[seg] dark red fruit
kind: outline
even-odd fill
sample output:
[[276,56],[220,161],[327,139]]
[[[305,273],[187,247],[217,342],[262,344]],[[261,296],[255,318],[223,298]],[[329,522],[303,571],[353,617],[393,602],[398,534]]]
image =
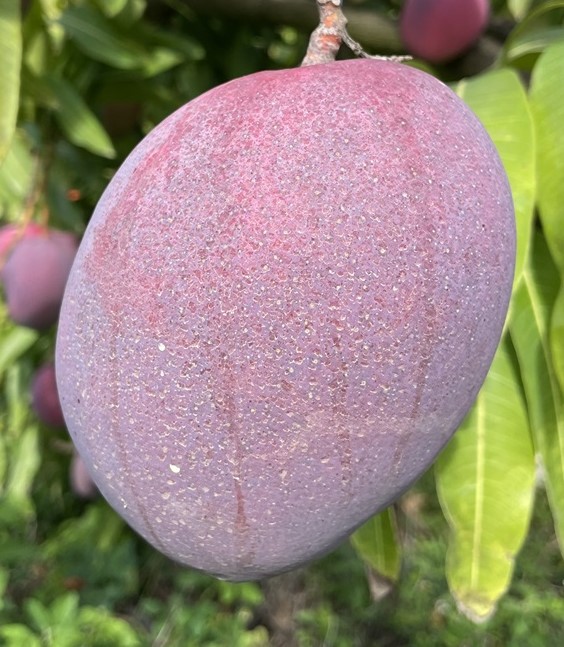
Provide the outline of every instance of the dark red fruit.
[[47,229],[44,235],[23,238],[14,247],[0,272],[9,314],[16,323],[43,331],[56,322],[59,312],[68,275],[74,259],[78,245],[76,237],[68,232]]
[[50,426],[64,426],[65,422],[61,408],[56,381],[54,364],[50,363],[44,365],[37,370],[32,379],[31,392],[33,410],[41,421]]
[[490,0],[406,0],[400,18],[400,28],[402,39],[409,52],[431,62],[438,63],[447,61],[461,54],[475,42],[487,25],[490,9]]
[[218,87],[187,104],[153,130],[128,158],[105,191],[86,233],[68,282],[58,330],[57,363],[60,397],[70,433],[102,494],[141,535],[170,557],[225,578],[240,580],[266,576],[301,564],[331,549],[363,522],[392,501],[428,468],[468,411],[487,372],[501,333],[513,279],[515,232],[511,193],[496,149],[478,120],[456,95],[436,79],[416,69],[390,62],[355,60],[250,75]]

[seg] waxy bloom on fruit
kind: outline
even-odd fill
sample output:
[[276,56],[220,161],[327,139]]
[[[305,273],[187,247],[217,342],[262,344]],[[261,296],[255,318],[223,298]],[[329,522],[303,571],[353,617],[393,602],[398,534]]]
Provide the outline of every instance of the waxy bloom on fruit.
[[509,184],[494,146],[477,118],[453,92],[428,74],[393,62],[354,60],[250,75],[222,85],[188,103],[154,129],[137,147],[111,181],[90,222],[70,276],[61,313],[57,346],[57,379],[68,430],[102,494],[143,537],[171,558],[219,576],[236,580],[258,578],[298,566],[331,549],[367,519],[394,500],[430,465],[468,411],[486,374],[500,337],[512,284],[515,244],[514,218]]

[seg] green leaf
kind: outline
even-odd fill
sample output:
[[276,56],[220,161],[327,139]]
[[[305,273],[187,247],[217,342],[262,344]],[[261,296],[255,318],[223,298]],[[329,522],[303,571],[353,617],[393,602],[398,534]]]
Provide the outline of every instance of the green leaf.
[[29,424],[29,371],[24,362],[20,361],[10,366],[6,371],[4,377],[4,392],[7,414],[6,427],[3,440],[6,444],[8,461],[5,479],[5,483],[0,483],[0,487],[5,495],[11,499],[24,501],[29,497],[32,485],[40,463],[39,432],[37,424]]
[[508,0],[508,7],[511,13],[516,20],[522,20],[529,10],[532,4],[533,0]]
[[559,297],[555,305],[551,326],[550,339],[555,371],[560,383],[560,388],[564,390],[564,124],[564,41],[548,48],[538,60],[531,79],[530,99],[534,120],[538,145],[537,161],[538,173],[538,208],[548,246],[555,261],[559,268],[562,279]]
[[142,65],[145,52],[139,45],[117,29],[116,24],[92,8],[87,6],[67,8],[59,20],[68,35],[80,50],[93,59],[121,69],[136,69]]
[[9,150],[11,141],[15,131],[19,104],[20,77],[22,53],[22,41],[20,17],[20,0],[3,0],[0,4],[0,67],[1,71],[0,78],[0,165]]
[[0,628],[0,637],[2,640],[3,647],[20,647],[24,645],[27,647],[43,647],[39,637],[24,625],[18,624],[10,624]]
[[155,76],[181,63],[184,59],[184,55],[179,52],[166,48],[155,48],[150,56],[143,60],[143,72],[146,77],[150,77]]
[[43,77],[43,81],[57,99],[58,105],[55,113],[60,127],[71,142],[91,152],[106,158],[114,158],[116,153],[109,136],[99,121],[70,83],[63,79],[53,76]]
[[10,577],[10,574],[7,568],[0,567],[0,612],[4,607],[4,598]]
[[118,15],[126,6],[129,0],[94,0],[99,10],[103,12],[105,16],[112,18]]
[[540,214],[549,247],[558,266],[564,270],[564,84],[564,42],[550,46],[537,61],[531,79],[530,100],[537,140],[538,200]]
[[[42,17],[46,27],[43,31],[48,35],[55,51],[59,54],[63,44],[64,38],[64,30],[58,21],[63,11],[63,4],[58,0],[38,0],[40,1]],[[28,60],[27,53],[26,55],[26,61]],[[26,50],[27,48],[27,40],[26,42]]]
[[51,620],[49,612],[42,602],[36,599],[32,598],[25,602],[25,611],[31,622],[35,627],[35,628],[41,632],[47,632],[51,626]]
[[39,333],[31,329],[20,327],[15,327],[3,337],[0,346],[0,375],[16,362],[19,357],[29,350],[39,337]]
[[504,69],[487,73],[459,83],[456,89],[459,95],[477,115],[490,135],[499,153],[510,182],[515,209],[517,233],[517,254],[515,274],[515,285],[519,281],[528,252],[532,223],[536,189],[535,170],[535,146],[533,122],[525,91],[518,76],[513,70]]
[[13,448],[11,459],[10,472],[7,480],[6,491],[7,495],[16,498],[24,498],[29,496],[32,484],[39,467],[41,460],[40,456],[38,427],[34,425],[24,430],[21,435],[19,444]]
[[560,271],[561,278],[560,287],[557,299],[555,301],[550,324],[550,341],[551,353],[556,377],[559,383],[560,390],[564,392],[564,271]]
[[393,507],[390,507],[373,517],[356,531],[351,537],[352,545],[363,561],[381,578],[390,583],[396,583],[399,577],[401,566],[401,550],[397,536],[397,531],[395,515]]
[[513,572],[515,557],[527,534],[533,504],[535,464],[526,411],[512,348],[506,336],[498,349],[489,373],[473,408],[436,464],[436,482],[440,503],[451,529],[446,568],[447,579],[460,611],[475,622],[485,621],[494,613],[498,600],[507,591]]
[[83,633],[92,638],[92,644],[101,645],[112,645],[118,647],[138,647],[142,644],[135,630],[126,622],[120,618],[112,617],[106,609],[90,607],[82,607],[79,613],[78,624]]
[[51,606],[50,612],[52,624],[56,626],[64,626],[72,623],[73,619],[75,619],[79,609],[79,595],[75,592],[70,592],[57,598]]
[[[30,144],[22,132],[17,130],[12,140],[10,149],[0,168],[0,214],[5,221],[12,221],[21,215],[22,203],[29,191],[33,180],[34,172],[34,161],[32,157]],[[0,358],[4,349],[0,345]]]
[[550,313],[558,292],[559,276],[543,237],[539,232],[534,239],[533,253],[524,273],[522,282],[514,296],[515,306],[510,324],[510,331],[518,358],[528,409],[534,443],[543,465],[545,485],[555,524],[556,533],[562,554],[564,554],[564,408],[562,394],[554,372],[549,344],[549,333]]
[[524,20],[518,24],[506,40],[504,47],[504,59],[506,63],[515,63],[528,55],[540,53],[553,42],[564,39],[564,33],[562,29],[562,9],[564,9],[564,0],[550,0],[536,6]]

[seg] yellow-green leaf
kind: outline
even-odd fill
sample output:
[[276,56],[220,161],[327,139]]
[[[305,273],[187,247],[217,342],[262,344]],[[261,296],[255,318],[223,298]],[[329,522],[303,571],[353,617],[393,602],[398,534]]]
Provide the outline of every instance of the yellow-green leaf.
[[97,118],[88,107],[82,98],[71,84],[61,78],[53,76],[43,77],[42,82],[50,89],[57,102],[55,114],[60,127],[71,142],[102,157],[111,158],[115,157],[115,150],[109,136]]
[[90,6],[71,6],[59,17],[59,22],[78,48],[93,59],[121,69],[135,69],[141,66],[146,55],[145,51],[137,42],[121,32],[116,24]]
[[527,534],[533,502],[535,469],[534,455],[525,406],[522,398],[519,375],[511,345],[506,337],[498,349],[489,373],[473,408],[437,462],[435,472],[439,500],[451,529],[446,569],[449,586],[460,610],[474,622],[482,622],[494,613],[498,601],[510,584],[516,556]]
[[558,296],[554,304],[550,325],[550,343],[551,353],[554,369],[561,391],[564,391],[564,269],[560,269],[560,274],[561,278]]
[[20,17],[20,0],[1,0],[0,5],[0,142],[0,164],[10,148],[10,143],[15,132],[19,103],[19,96],[22,48],[22,41]]
[[541,234],[537,234],[534,239],[533,252],[525,270],[521,284],[514,296],[515,306],[510,324],[510,331],[518,358],[528,409],[534,443],[542,462],[546,489],[561,550],[564,555],[564,407],[562,393],[555,375],[549,345],[549,332],[550,314],[557,295],[560,281],[557,270],[551,258],[545,241]]
[[38,425],[30,421],[28,374],[21,364],[15,363],[8,368],[3,377],[7,418],[2,443],[5,447],[8,461],[0,488],[0,494],[17,501],[25,502],[30,496],[32,484],[40,463],[39,434]]
[[517,21],[523,18],[529,10],[533,0],[508,0],[507,4],[510,11],[513,16]]
[[559,268],[564,269],[564,41],[548,48],[538,60],[531,77],[530,101],[538,145],[537,151],[538,185],[538,206],[548,245]]
[[[34,176],[34,164],[30,143],[23,132],[17,130],[12,140],[10,148],[0,168],[0,215],[4,221],[13,219],[21,214],[21,205],[29,191]],[[0,357],[2,352],[0,347]]]
[[541,53],[554,42],[562,41],[564,37],[561,20],[561,12],[564,7],[564,0],[546,0],[537,4],[529,14],[520,22],[516,26],[504,43],[503,50],[503,56],[506,63],[516,64],[521,59],[532,58]]
[[351,537],[352,545],[363,561],[380,577],[389,583],[395,583],[398,579],[401,567],[401,549],[397,535],[395,515],[393,507],[390,507],[373,517],[356,531]]
[[538,207],[546,239],[552,255],[559,268],[562,279],[559,298],[555,304],[551,327],[550,339],[555,371],[560,384],[560,388],[564,390],[564,41],[546,49],[535,65],[531,81],[530,100],[538,144],[537,155],[538,181]]
[[515,285],[519,281],[528,250],[530,238],[536,189],[535,174],[535,149],[533,123],[525,91],[518,76],[513,70],[504,69],[487,73],[459,83],[456,89],[459,95],[477,115],[490,135],[499,153],[510,182],[515,209],[517,233],[517,254],[515,274]]

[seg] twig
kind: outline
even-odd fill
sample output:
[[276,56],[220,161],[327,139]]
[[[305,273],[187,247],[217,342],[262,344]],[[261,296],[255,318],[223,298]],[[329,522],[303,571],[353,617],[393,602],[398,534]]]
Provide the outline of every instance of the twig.
[[342,11],[343,0],[316,0],[318,8],[320,20],[318,27],[312,33],[306,54],[302,62],[302,66],[306,66],[334,61],[342,43],[346,45],[357,56],[370,59],[399,62],[412,59],[410,56],[391,56],[371,55],[366,52],[360,44],[351,37],[347,30],[347,20]]
[[347,20],[342,11],[341,6],[341,0],[317,0],[320,19],[319,25],[312,33],[304,60],[302,62],[302,66],[306,66],[334,61],[342,43],[344,34],[346,34],[346,28]]

